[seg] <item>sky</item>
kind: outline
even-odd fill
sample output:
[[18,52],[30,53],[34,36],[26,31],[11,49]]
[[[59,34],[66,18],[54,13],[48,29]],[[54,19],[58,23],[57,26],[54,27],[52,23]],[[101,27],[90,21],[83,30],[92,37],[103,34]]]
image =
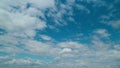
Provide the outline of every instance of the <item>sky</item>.
[[120,0],[0,0],[0,67],[3,68],[56,68],[120,68],[120,6]]

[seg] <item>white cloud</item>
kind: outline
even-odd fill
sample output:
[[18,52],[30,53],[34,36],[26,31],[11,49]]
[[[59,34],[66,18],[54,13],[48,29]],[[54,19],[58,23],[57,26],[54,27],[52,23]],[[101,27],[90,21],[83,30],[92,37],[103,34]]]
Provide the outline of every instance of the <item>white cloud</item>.
[[53,39],[49,36],[45,35],[40,35],[40,37],[44,40],[48,40],[48,41]]
[[54,3],[55,5],[54,0],[27,0],[27,2],[34,4],[32,5],[41,9],[42,7],[42,9],[50,7],[54,7]]
[[18,41],[13,37],[9,35],[0,35],[0,41],[2,45],[2,43],[7,44],[16,44],[14,45],[18,44]]
[[[60,57],[59,55],[59,59],[66,58],[64,57],[69,57],[70,58],[71,56],[71,60],[73,58],[77,58],[81,55],[82,56],[90,52],[89,48],[86,46],[86,45],[75,42],[60,42],[62,43],[58,43],[58,47],[62,49],[59,53]],[[63,58],[60,58],[61,57]]]
[[104,15],[100,17],[101,21],[101,23],[103,23],[112,27],[116,29],[119,29],[120,27],[120,19],[116,20],[112,19],[114,20],[110,20],[113,16],[114,18],[114,14],[112,12],[118,11],[115,9],[114,10],[114,6],[111,10],[113,10],[110,12],[112,13],[107,14],[109,15]]
[[118,0],[114,0],[114,1],[111,2],[113,3],[107,4],[107,1],[106,3],[106,7],[105,5],[107,12],[108,10],[107,14],[104,14],[99,17],[100,21],[100,22],[104,24],[112,27],[116,29],[119,29],[120,27],[120,20],[118,16],[116,15],[119,15],[119,10],[116,5],[117,4],[120,2]]
[[[66,15],[68,16],[68,20],[70,20],[70,21],[74,21],[74,19],[72,18],[73,13],[72,12],[74,11],[72,10],[72,5],[74,5],[75,2],[74,2],[74,0],[67,0],[66,2],[68,3],[64,4],[61,3],[61,4],[59,4],[59,8],[56,6],[54,8],[50,9],[49,13],[47,15],[49,17],[50,16],[50,17],[53,17],[53,20],[55,22],[55,27],[56,25],[58,26],[59,25],[59,26],[63,26],[68,24],[68,22],[66,22],[66,20],[63,19],[63,16]],[[56,2],[60,2],[60,1],[56,1]],[[59,10],[60,9],[60,10]]]
[[61,53],[70,52],[73,50],[70,48],[64,48],[61,52]]
[[[27,41],[31,40],[36,41],[34,40],[33,40],[36,34],[36,29],[41,30],[42,30],[47,27],[46,24],[46,22],[39,19],[39,16],[43,17],[43,13],[42,11],[47,8],[52,7],[54,7],[54,0],[49,1],[49,0],[46,1],[42,0],[24,0],[20,1],[16,0],[1,0],[0,5],[0,28],[6,31],[7,32],[3,35],[0,35],[0,46],[1,44],[0,52],[8,53],[12,54],[16,53],[25,52],[27,52],[23,50],[26,48],[22,48],[22,46],[26,46],[27,47],[28,45],[27,45],[25,41]],[[32,51],[32,49],[27,49],[31,51],[29,52],[37,52],[37,53],[39,52],[35,50],[35,48],[35,47],[38,48],[42,43],[38,43],[40,44],[36,44],[36,46],[34,47],[32,45],[35,45],[33,44],[29,45],[30,46],[28,47],[34,48]],[[50,46],[46,47],[48,46],[43,47],[45,46],[42,47],[46,49],[45,50],[41,50],[41,53],[49,52],[48,51],[44,51]],[[28,8],[26,8],[28,2],[29,4],[30,3],[32,5]],[[20,62],[22,61],[21,59]],[[27,43],[29,44],[29,42]],[[44,45],[46,45],[45,43]],[[26,64],[26,61],[25,62]],[[38,47],[37,46],[38,45]]]
[[54,47],[52,46],[55,46],[47,43],[43,43],[39,41],[31,40],[26,40],[24,44],[25,44],[25,49],[29,50],[29,53],[33,54],[31,53],[35,54],[42,55],[54,56],[58,55],[58,53],[62,50],[60,48]]
[[29,15],[26,15],[22,13],[17,12],[15,13],[2,10],[1,9],[0,16],[1,14],[0,21],[1,19],[0,23],[1,21],[0,25],[2,28],[7,30],[8,32],[9,30],[12,31],[27,30],[30,29],[44,29],[42,28],[46,27],[46,23],[41,21],[36,17],[33,17]]
[[100,35],[104,37],[109,37],[110,35],[106,29],[99,29],[95,31],[95,33]]
[[[60,67],[62,66],[65,67],[69,67],[69,65],[73,67],[87,67],[92,68],[96,66],[96,67],[101,68],[101,65],[104,68],[113,68],[110,66],[115,65],[117,65],[116,60],[120,57],[119,53],[120,53],[118,50],[113,50],[105,49],[105,50],[101,48],[102,49],[98,49],[101,47],[97,47],[96,46],[97,50],[92,49],[88,47],[85,45],[75,42],[63,42],[55,44],[48,44],[33,40],[29,40],[24,41],[25,43],[25,50],[26,48],[29,52],[29,53],[33,54],[42,55],[48,55],[54,57],[54,62],[56,63],[50,63],[50,68],[51,66],[56,67],[56,66]],[[7,62],[4,63],[9,64],[14,64],[12,63],[16,64],[38,64],[37,61],[34,61],[34,63],[33,62],[32,60],[22,59],[24,60],[20,59],[13,59],[15,60],[11,60]],[[106,44],[99,44],[97,41],[94,45],[97,46],[98,44],[103,46]],[[55,48],[54,45],[57,45]],[[99,43],[103,43],[102,41]],[[109,47],[108,45],[107,47]]]
[[114,28],[115,28],[119,29],[120,27],[120,20],[116,20],[118,21],[112,21],[108,24],[110,25]]
[[[54,0],[49,1],[49,0],[46,1],[42,0],[29,0],[31,1],[27,0],[19,1],[15,0],[11,1],[10,0],[6,1],[2,0],[1,3],[0,8],[1,6],[0,13],[0,23],[1,21],[0,25],[1,27],[6,28],[9,30],[21,29],[23,30],[29,27],[32,27],[41,29],[45,27],[46,25],[44,24],[47,24],[43,22],[36,17],[36,15],[42,15],[41,10],[39,10],[35,8],[39,7],[39,9],[44,9],[50,7],[54,7]],[[32,6],[32,4],[35,5],[29,8],[31,9],[25,9],[27,3],[31,3]],[[17,10],[16,10],[10,6],[20,7],[21,8]],[[19,11],[20,10],[20,13]]]
[[18,65],[29,65],[33,64],[31,65],[38,64],[42,64],[44,62],[40,60],[27,59],[13,59],[9,60],[3,63],[8,65],[11,64],[15,64],[15,66]]
[[0,58],[1,60],[9,58],[9,56],[0,56]]
[[[6,32],[7,30],[7,32],[9,36],[11,35],[17,36],[26,38],[27,37],[32,37],[32,39],[35,35],[36,34],[35,29],[37,29],[41,30],[45,28],[46,28],[46,22],[42,21],[37,17],[39,16],[43,16],[42,9],[48,8],[49,7],[53,7],[54,3],[54,0],[51,0],[48,4],[48,1],[38,0],[25,0],[21,1],[13,0],[14,1],[6,0],[7,1],[2,0],[0,4],[0,28],[4,29]],[[27,9],[26,7],[27,3],[33,3],[35,5],[37,6],[31,6],[31,7]],[[39,8],[38,10],[37,7],[39,6],[42,6],[40,7]],[[14,34],[12,35],[12,32]],[[17,8],[12,8],[15,7]]]
[[12,53],[16,53],[23,52],[21,49],[14,46],[7,46],[0,48],[0,52]]
[[102,50],[100,51],[105,50],[110,49],[108,48],[112,45],[110,43],[106,43],[102,41],[101,42],[98,38],[97,40],[96,39],[92,40],[92,42],[94,45],[93,49],[94,48],[97,50]]
[[77,4],[76,7],[82,11],[86,11],[84,12],[90,13],[90,10],[83,5],[81,5]]
[[88,47],[86,45],[78,43],[79,42],[74,42],[70,41],[72,42],[64,42],[58,43],[58,46],[61,48],[70,48],[76,50],[83,51],[87,51],[88,49]]
[[118,44],[113,47],[117,50],[120,50],[120,45]]

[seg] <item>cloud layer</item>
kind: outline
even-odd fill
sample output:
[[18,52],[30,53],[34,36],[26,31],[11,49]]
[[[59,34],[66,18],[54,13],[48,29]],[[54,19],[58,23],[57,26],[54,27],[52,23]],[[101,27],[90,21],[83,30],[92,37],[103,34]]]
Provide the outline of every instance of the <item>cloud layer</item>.
[[[53,37],[43,33],[41,32],[45,32],[47,29],[54,30],[54,28],[56,32],[58,26],[58,28],[65,26],[69,26],[70,23],[76,23],[72,25],[74,25],[79,22],[75,21],[79,19],[80,18],[74,18],[75,16],[74,12],[75,8],[79,8],[76,10],[81,11],[77,14],[79,15],[79,13],[88,14],[92,13],[92,10],[86,6],[82,4],[77,3],[76,4],[77,0],[66,0],[62,2],[63,1],[53,0],[25,0],[21,1],[13,0],[1,0],[0,5],[0,66],[4,68],[6,64],[7,65],[11,67],[22,66],[26,66],[25,68],[29,67],[34,68],[34,66],[36,66],[35,68],[39,67],[50,68],[118,68],[120,67],[120,63],[119,59],[120,55],[120,47],[119,42],[117,43],[111,40],[111,35],[110,33],[107,29],[103,28],[99,28],[95,29],[92,31],[87,39],[86,43],[84,43],[80,41],[67,40],[63,41],[58,41],[53,38]],[[92,7],[106,7],[106,2],[101,0],[100,1],[94,0],[81,0],[79,1],[85,3],[89,4],[93,3]],[[119,20],[115,21],[111,21],[107,24],[105,20],[104,19],[107,17],[103,15],[98,18],[103,19],[98,23],[104,23],[105,25],[109,25],[113,27],[112,29],[119,29]],[[70,27],[73,29],[76,27]],[[72,30],[71,34],[74,33]],[[88,29],[87,27],[84,28]],[[84,36],[84,34],[81,35]],[[114,22],[115,24],[112,23]],[[59,33],[59,28],[58,31]],[[68,31],[70,30],[69,28]]]

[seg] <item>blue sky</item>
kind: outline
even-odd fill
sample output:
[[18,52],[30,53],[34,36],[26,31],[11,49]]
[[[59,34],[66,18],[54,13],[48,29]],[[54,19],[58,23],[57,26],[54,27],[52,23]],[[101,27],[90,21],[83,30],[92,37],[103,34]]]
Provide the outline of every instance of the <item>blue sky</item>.
[[119,68],[120,66],[120,33],[120,1],[118,0],[19,0],[21,1],[15,0],[1,0],[0,5],[0,67],[4,68],[8,67],[12,68],[21,67],[21,66],[26,68],[28,67],[35,68],[39,67],[46,68],[71,68],[69,67],[78,68]]

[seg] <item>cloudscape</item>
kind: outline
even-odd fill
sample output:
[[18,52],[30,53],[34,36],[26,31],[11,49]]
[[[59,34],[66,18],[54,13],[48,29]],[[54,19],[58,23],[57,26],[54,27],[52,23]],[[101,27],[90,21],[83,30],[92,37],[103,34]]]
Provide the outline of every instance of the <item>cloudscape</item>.
[[0,0],[0,68],[120,68],[120,0]]

